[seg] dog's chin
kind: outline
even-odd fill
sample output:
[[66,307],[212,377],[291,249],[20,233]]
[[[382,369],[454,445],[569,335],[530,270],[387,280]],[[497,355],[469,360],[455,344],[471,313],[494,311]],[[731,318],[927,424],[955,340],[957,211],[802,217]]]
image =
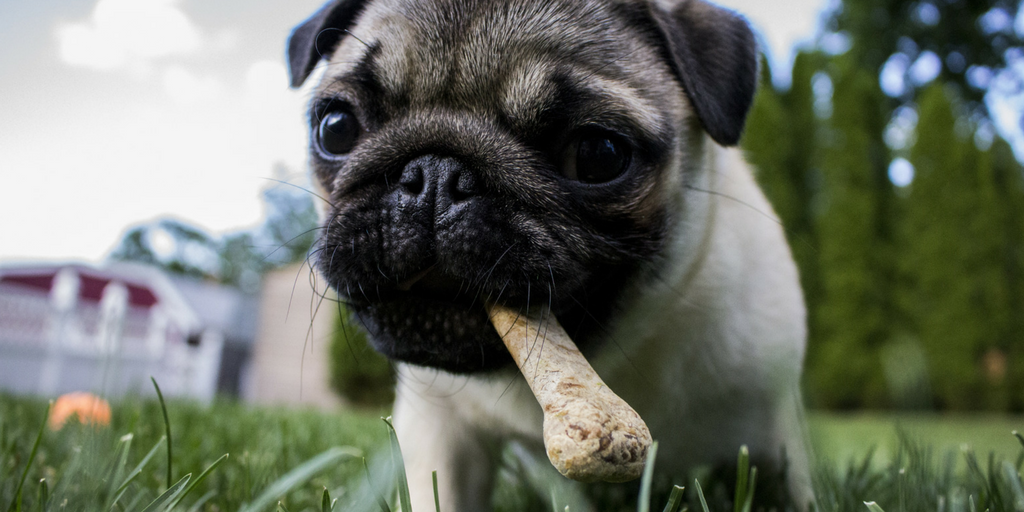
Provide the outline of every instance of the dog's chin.
[[375,349],[392,360],[464,374],[493,371],[514,364],[486,314],[485,303],[489,295],[470,287],[465,281],[437,270],[427,269],[399,283],[385,288],[375,287],[376,293],[361,300],[350,301],[350,306],[357,319],[367,331]]
[[351,305],[355,314],[369,334],[376,349],[390,359],[439,369],[455,373],[472,373],[492,371],[512,365],[512,360],[487,316],[482,302],[471,298],[464,300],[451,300],[434,295],[411,292],[399,292],[379,301]]
[[532,297],[529,284],[507,282],[500,288],[477,288],[460,279],[439,271],[428,269],[397,283],[367,285],[363,286],[339,279],[331,284],[337,289],[346,290],[358,289],[362,293],[345,298],[349,308],[368,334],[375,349],[389,359],[459,374],[481,373],[514,368],[514,362],[486,313],[486,303],[492,301],[524,311],[543,302],[585,355],[589,356],[602,345],[608,331],[606,322],[613,314],[616,302],[612,300],[579,301],[572,296],[598,299],[619,296],[624,286],[635,274],[636,269],[631,267],[613,267],[597,273],[601,278],[597,283],[586,283],[577,291],[564,286],[559,289],[566,296]]

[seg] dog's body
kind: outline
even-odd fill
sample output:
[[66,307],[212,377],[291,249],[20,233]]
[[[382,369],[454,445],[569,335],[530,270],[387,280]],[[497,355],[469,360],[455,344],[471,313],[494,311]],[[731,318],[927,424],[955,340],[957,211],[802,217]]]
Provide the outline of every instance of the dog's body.
[[642,1],[588,0],[375,0],[336,0],[296,30],[289,47],[294,86],[302,84],[322,55],[330,61],[313,103],[312,164],[331,202],[319,251],[319,268],[367,328],[377,349],[401,363],[395,418],[416,510],[433,508],[430,472],[437,468],[442,508],[463,512],[489,509],[495,462],[488,448],[493,442],[517,438],[536,443],[541,436],[541,411],[484,315],[484,300],[522,308],[544,304],[555,314],[608,385],[642,415],[660,446],[657,468],[672,475],[698,464],[716,464],[735,459],[739,445],[748,444],[757,461],[788,468],[789,493],[799,505],[811,497],[801,430],[798,385],[805,335],[805,315],[797,274],[780,226],[737,151],[721,147],[737,143],[757,79],[753,38],[742,19],[698,0],[655,5]]
[[[735,459],[739,445],[749,445],[759,457],[758,463],[780,463],[783,447],[789,459],[788,490],[792,503],[803,505],[811,498],[801,421],[802,415],[797,381],[803,356],[804,310],[800,289],[793,284],[797,273],[778,226],[758,213],[772,211],[736,152],[714,148],[706,158],[729,162],[707,176],[715,195],[695,193],[691,200],[703,203],[705,218],[693,223],[692,239],[707,245],[693,247],[682,236],[673,247],[680,263],[665,273],[665,280],[630,298],[610,337],[615,340],[588,358],[607,384],[643,416],[660,447],[657,468],[677,477],[697,464],[718,464]],[[460,503],[453,510],[487,510],[494,461],[486,448],[491,440],[505,438],[540,440],[541,412],[527,386],[512,373],[471,378],[403,364],[394,415],[416,503],[430,504],[430,471],[439,468],[443,503]]]

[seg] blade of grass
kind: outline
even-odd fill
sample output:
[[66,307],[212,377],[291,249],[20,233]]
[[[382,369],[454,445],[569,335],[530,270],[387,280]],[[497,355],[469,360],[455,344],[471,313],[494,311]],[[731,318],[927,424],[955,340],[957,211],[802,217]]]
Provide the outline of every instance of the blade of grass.
[[331,508],[332,510],[330,495],[328,489],[324,486],[321,503],[321,512],[331,512]]
[[871,464],[874,458],[874,455],[878,446],[872,445],[869,449],[867,454],[862,461],[859,467],[855,469],[850,468],[854,470],[848,479],[855,480],[864,480],[871,469]]
[[685,488],[681,486],[674,485],[669,498],[668,502],[662,512],[676,512],[682,500]]
[[282,512],[290,512],[286,506],[280,501],[278,501],[277,506],[278,506],[278,510]]
[[753,499],[756,486],[757,474],[757,468],[753,466],[750,470],[750,475],[745,499],[740,512],[750,512],[752,508]]
[[441,512],[439,498],[437,472],[435,469],[432,473],[432,479],[433,491],[435,507],[435,512]]
[[391,417],[386,418],[382,418],[388,428],[391,447],[392,459],[395,469],[398,491],[399,506],[402,512],[412,512],[411,505],[411,501],[406,472],[400,446],[397,438],[397,434],[391,422]]
[[214,496],[216,495],[216,491],[210,490],[199,498],[188,510],[188,512],[199,512],[202,510],[202,506]]
[[46,510],[49,499],[49,490],[47,482],[45,478],[41,479],[37,495],[36,510],[41,512]]
[[1015,430],[1016,431],[1012,431],[1012,433],[1018,440],[1022,446],[1023,448],[1024,446],[1024,435]]
[[698,480],[695,479],[695,488],[699,498],[702,508],[703,512],[710,512],[704,495],[701,487]]
[[1002,466],[1004,477],[1013,494],[1014,509],[1018,511],[1024,511],[1024,486],[1022,486],[1021,478],[1016,469],[1009,461],[1003,461]]
[[374,494],[381,512],[391,512],[390,508],[384,498],[370,480],[370,472],[364,457],[363,462],[364,471],[369,489]]
[[872,512],[884,512],[884,510],[875,502],[864,502],[864,503],[868,509]]
[[269,505],[276,502],[277,498],[285,494],[297,486],[303,484],[318,473],[345,458],[359,458],[362,454],[358,449],[347,447],[333,447],[288,472],[269,486],[250,504],[243,506],[242,510],[253,512],[263,510]]
[[224,454],[204,470],[196,479],[192,480],[188,486],[175,500],[167,509],[172,509],[178,505],[182,499],[189,495],[191,491],[205,479],[213,470],[227,459],[229,455],[228,454]]
[[24,483],[37,454],[42,438],[46,428],[47,422],[53,404],[51,401],[47,406],[38,432],[25,467],[20,478],[12,501],[7,509],[8,512],[16,511],[20,512],[22,505],[22,494]]
[[124,472],[128,462],[127,460],[134,435],[130,433],[121,437],[117,450],[117,457],[118,461],[109,480],[109,485],[108,496],[113,496],[117,494],[117,488],[115,487],[124,477]]
[[154,377],[150,377],[156,391],[163,416],[165,427],[165,433],[167,441],[167,464],[166,479],[168,488],[172,485],[172,440],[168,413],[163,395]]
[[998,475],[995,462],[995,454],[990,451],[987,459],[988,465],[988,470],[989,500],[986,504],[988,509],[1005,510],[1009,508],[1005,504],[1005,500],[997,481]]
[[169,505],[184,489],[191,478],[191,473],[186,475],[176,483],[171,486],[163,493],[150,503],[147,507],[143,509],[143,512],[154,512],[167,510],[170,508]]
[[166,437],[161,437],[161,438],[119,486],[115,492],[113,500],[108,508],[112,508],[120,499],[127,489],[127,488],[132,481],[139,476],[144,468],[156,453],[161,446],[166,441]]
[[746,502],[749,473],[750,469],[749,464],[749,449],[745,444],[740,447],[737,463],[737,479],[733,505],[734,504],[734,512],[741,512],[743,504]]
[[118,504],[117,508],[122,511],[137,511],[142,507],[141,503],[143,500],[145,495],[141,493],[138,493],[133,496],[131,500],[124,505]]
[[638,512],[649,512],[651,495],[651,489],[653,478],[653,473],[658,447],[658,442],[654,441],[648,451],[644,469],[641,480],[640,494],[638,500]]

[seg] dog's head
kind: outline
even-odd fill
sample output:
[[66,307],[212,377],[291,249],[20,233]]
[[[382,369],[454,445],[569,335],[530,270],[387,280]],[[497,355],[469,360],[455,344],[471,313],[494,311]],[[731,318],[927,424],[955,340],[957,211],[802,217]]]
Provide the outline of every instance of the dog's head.
[[395,359],[457,372],[497,369],[511,361],[483,308],[485,300],[514,306],[547,305],[584,351],[600,339],[622,293],[658,261],[677,216],[678,190],[707,135],[724,146],[737,143],[754,92],[757,70],[754,39],[742,18],[699,0],[663,7],[644,0],[334,0],[294,31],[288,46],[293,87],[301,85],[322,58],[329,62],[311,105],[311,165],[330,202],[317,252],[318,268],[368,330],[377,349]]

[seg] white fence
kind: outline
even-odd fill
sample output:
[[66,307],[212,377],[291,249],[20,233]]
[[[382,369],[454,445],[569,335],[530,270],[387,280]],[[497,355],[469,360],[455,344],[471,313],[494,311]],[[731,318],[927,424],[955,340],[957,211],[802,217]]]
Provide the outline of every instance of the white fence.
[[125,288],[113,280],[106,288],[100,303],[77,300],[77,289],[73,287],[74,297],[60,297],[59,286],[50,294],[21,286],[0,284],[0,388],[19,394],[32,394],[50,397],[73,391],[92,391],[108,396],[119,396],[127,393],[152,394],[151,375],[160,385],[163,393],[170,396],[188,396],[207,401],[213,397],[223,344],[221,334],[207,330],[198,334],[188,332],[197,328],[170,316],[159,303],[149,308],[132,307],[128,303]]

